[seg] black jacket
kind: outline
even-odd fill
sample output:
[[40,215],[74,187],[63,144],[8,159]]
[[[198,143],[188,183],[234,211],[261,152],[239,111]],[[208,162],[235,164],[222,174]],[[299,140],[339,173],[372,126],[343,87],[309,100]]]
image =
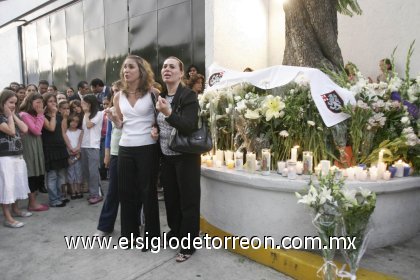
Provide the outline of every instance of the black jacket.
[[[189,135],[190,134],[197,129],[198,115],[198,110],[199,106],[198,103],[197,94],[190,89],[191,88],[184,87],[180,84],[178,87],[171,105],[172,111],[171,115],[165,119],[171,126],[175,128],[181,133],[185,135]],[[165,92],[161,93],[161,97],[165,98],[168,94]]]

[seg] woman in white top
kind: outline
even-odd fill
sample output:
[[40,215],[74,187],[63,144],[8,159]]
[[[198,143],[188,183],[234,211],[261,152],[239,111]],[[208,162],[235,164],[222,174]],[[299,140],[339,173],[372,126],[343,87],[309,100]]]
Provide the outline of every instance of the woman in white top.
[[155,122],[155,97],[151,90],[154,80],[154,75],[148,62],[138,56],[128,55],[121,68],[120,75],[123,85],[122,90],[114,99],[115,114],[111,116],[116,126],[122,128],[122,133],[119,145],[118,164],[118,189],[121,208],[121,235],[127,237],[133,234],[135,238],[140,236],[139,227],[139,217],[142,206],[144,206],[145,222],[145,236],[151,238],[160,236],[159,212],[156,188],[159,154],[157,141],[150,135]]

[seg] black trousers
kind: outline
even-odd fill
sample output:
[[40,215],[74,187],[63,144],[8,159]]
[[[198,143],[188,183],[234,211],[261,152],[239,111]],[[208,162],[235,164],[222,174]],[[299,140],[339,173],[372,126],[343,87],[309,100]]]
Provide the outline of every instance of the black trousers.
[[165,203],[167,215],[167,222],[171,232],[167,235],[182,238],[190,235],[190,241],[189,248],[181,248],[181,253],[188,254],[195,251],[192,240],[199,235],[200,221],[200,201],[201,191],[200,186],[201,160],[199,155],[187,154],[175,156],[163,156],[161,176],[160,180],[164,189]]
[[156,188],[159,157],[157,144],[149,145],[135,147],[119,147],[118,164],[118,190],[121,209],[121,235],[129,238],[132,232],[135,238],[140,236],[139,228],[140,224],[140,215],[142,206],[144,207],[145,221],[145,232],[149,238],[154,237],[160,237],[160,230],[159,211]]

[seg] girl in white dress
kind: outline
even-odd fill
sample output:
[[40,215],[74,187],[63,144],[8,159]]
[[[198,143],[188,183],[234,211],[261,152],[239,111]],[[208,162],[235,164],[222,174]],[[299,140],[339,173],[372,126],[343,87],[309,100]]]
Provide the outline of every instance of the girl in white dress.
[[[26,133],[28,129],[26,125],[15,113],[17,98],[16,94],[10,90],[3,90],[0,95],[0,201],[5,219],[4,224],[6,227],[17,228],[23,227],[23,223],[15,220],[11,214],[9,204],[13,204],[18,199],[26,199],[30,191],[28,185],[26,164],[23,158],[23,145],[20,137],[20,133]],[[20,211],[16,205],[12,206],[15,216],[28,217],[32,215],[30,212]]]

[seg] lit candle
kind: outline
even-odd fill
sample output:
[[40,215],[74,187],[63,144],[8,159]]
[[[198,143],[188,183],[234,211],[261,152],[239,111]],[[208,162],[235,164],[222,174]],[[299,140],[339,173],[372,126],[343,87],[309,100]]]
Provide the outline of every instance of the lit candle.
[[331,165],[329,160],[321,160],[321,175],[324,176],[328,175],[330,169],[330,165]]
[[365,181],[367,178],[368,173],[367,170],[362,170],[360,173],[359,180],[361,181]]
[[282,174],[284,168],[286,168],[286,162],[284,161],[278,161],[277,164],[277,173]]
[[235,154],[235,169],[238,170],[242,170],[243,168],[243,153],[239,151],[238,150]]
[[308,175],[312,173],[313,165],[313,153],[309,151],[305,151],[304,150],[302,159],[303,163],[303,174]]
[[386,170],[387,166],[386,163],[382,162],[378,162],[377,172],[378,178],[379,179],[383,178],[383,175]]
[[303,172],[304,167],[303,162],[299,161],[298,161],[296,165],[296,173],[299,175],[301,175]]
[[217,150],[216,153],[216,160],[220,161],[222,164],[224,161],[224,151],[222,150]]
[[394,164],[397,169],[396,172],[395,177],[401,177],[399,178],[403,177],[404,173],[404,162],[401,160],[399,160]]
[[271,157],[271,154],[270,149],[262,149],[261,169],[261,174],[266,176],[269,175],[270,175]]
[[408,164],[404,164],[404,171],[403,176],[405,177],[409,176],[410,172],[410,165]]
[[215,164],[217,168],[221,168],[222,166],[222,161],[218,160],[217,161],[216,159]]
[[256,157],[255,153],[247,153],[246,155],[246,159],[247,171],[251,173],[254,173],[256,169]]
[[350,167],[346,169],[347,177],[348,180],[354,180],[355,173],[355,169],[352,167]]
[[292,180],[296,179],[296,174],[297,176],[296,169],[296,162],[295,162],[291,160],[289,161],[288,161],[287,165],[287,169],[288,173],[287,174],[287,178]]
[[213,160],[209,157],[206,162],[207,166],[208,167],[212,167],[213,165]]
[[234,167],[234,161],[230,159],[226,161],[226,165],[228,169],[233,169]]
[[389,181],[391,177],[391,172],[389,171],[385,171],[383,175],[383,179],[387,181]]
[[372,181],[376,181],[378,177],[378,168],[374,166],[372,166],[369,168],[369,172],[370,180]]
[[291,160],[292,162],[296,162],[297,160],[297,150],[299,146],[294,146],[291,150]]
[[378,163],[382,163],[383,161],[384,150],[382,148],[379,153],[378,162]]
[[233,151],[227,150],[228,151],[224,151],[224,157],[226,163],[228,160],[233,160]]

